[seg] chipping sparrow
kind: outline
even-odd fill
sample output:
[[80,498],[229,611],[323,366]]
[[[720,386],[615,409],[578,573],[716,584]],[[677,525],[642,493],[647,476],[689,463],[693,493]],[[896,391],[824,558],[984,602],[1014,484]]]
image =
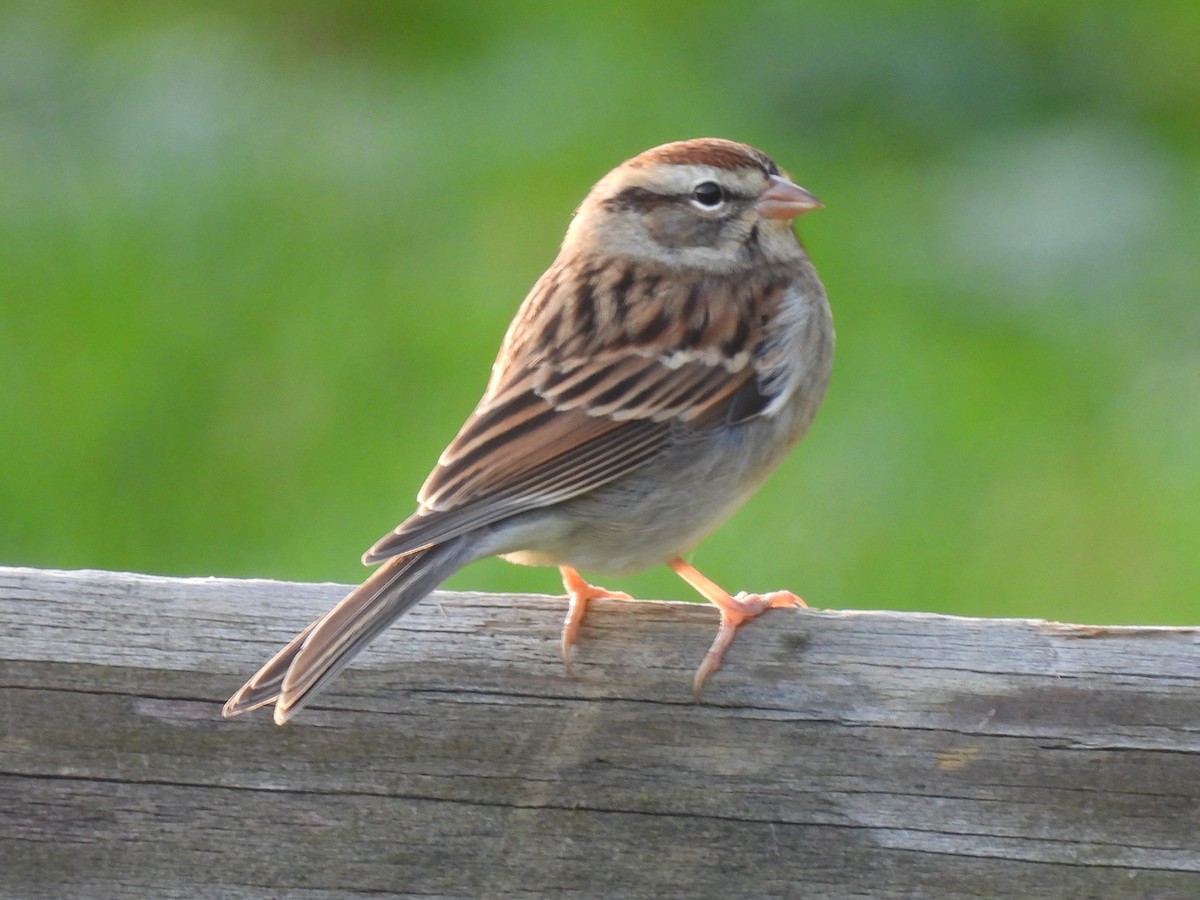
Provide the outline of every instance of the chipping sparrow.
[[385,563],[363,583],[291,641],[225,704],[226,717],[274,702],[276,723],[283,724],[391,622],[466,563],[495,554],[519,564],[559,567],[571,601],[561,640],[566,663],[589,598],[625,596],[588,585],[576,569],[622,573],[666,563],[721,611],[721,627],[693,682],[696,696],[743,621],[771,607],[804,604],[789,592],[732,597],[680,558],[747,499],[807,429],[824,395],[832,363],[834,328],[823,287],[791,227],[792,219],[821,205],[810,193],[788,181],[769,157],[748,146],[720,139],[698,139],[657,146],[623,163],[599,181],[580,205],[553,264],[533,287],[508,329],[483,397],[424,483],[416,512],[366,552],[364,564]]

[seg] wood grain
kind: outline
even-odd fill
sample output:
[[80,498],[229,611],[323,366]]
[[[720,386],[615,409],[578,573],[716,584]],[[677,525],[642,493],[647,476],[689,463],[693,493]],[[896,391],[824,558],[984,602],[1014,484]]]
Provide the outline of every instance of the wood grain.
[[115,573],[0,569],[0,896],[73,898],[418,897],[1200,897],[1200,634],[1190,628],[1111,628],[877,612],[773,611],[742,631],[699,706],[690,701],[691,675],[715,632],[716,611],[696,604],[594,602],[569,676],[558,656],[561,598],[438,593],[401,620],[290,725],[277,729],[265,713],[222,721],[219,706],[279,645],[343,594],[345,586],[222,579],[174,579]]

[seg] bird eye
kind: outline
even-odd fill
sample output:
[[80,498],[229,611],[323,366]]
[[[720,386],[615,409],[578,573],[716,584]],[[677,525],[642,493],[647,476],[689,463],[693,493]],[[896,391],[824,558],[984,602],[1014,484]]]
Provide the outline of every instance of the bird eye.
[[706,181],[695,187],[693,191],[693,200],[701,206],[711,209],[720,205],[725,200],[725,194],[720,185],[710,181]]

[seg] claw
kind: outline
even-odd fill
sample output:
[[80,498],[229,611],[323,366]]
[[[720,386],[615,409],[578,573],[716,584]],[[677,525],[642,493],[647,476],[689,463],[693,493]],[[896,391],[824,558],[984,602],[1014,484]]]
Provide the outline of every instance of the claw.
[[702,702],[702,687],[708,676],[719,669],[725,653],[732,641],[739,627],[749,619],[756,617],[768,609],[787,607],[808,607],[804,600],[788,591],[777,591],[759,595],[740,593],[734,597],[729,597],[730,606],[720,606],[721,622],[717,635],[696,672],[693,681],[693,697],[696,702]]
[[579,627],[586,613],[588,601],[592,599],[615,599],[628,601],[633,599],[629,594],[617,591],[610,591],[590,584],[573,568],[562,566],[560,570],[569,601],[567,614],[564,620],[561,639],[561,650],[564,667],[569,674],[571,670],[571,650],[576,641]]
[[721,622],[718,632],[704,659],[695,674],[693,681],[693,696],[696,702],[701,702],[702,687],[708,676],[719,669],[725,653],[732,641],[738,628],[747,620],[756,617],[768,609],[786,607],[808,607],[804,600],[788,591],[778,591],[761,594],[740,593],[735,597],[729,594],[681,558],[676,558],[668,563],[676,573],[719,609]]

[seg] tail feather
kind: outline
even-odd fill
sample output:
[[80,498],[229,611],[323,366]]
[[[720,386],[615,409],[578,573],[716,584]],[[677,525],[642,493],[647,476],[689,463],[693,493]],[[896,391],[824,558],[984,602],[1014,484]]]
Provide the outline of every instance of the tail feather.
[[275,702],[281,691],[284,678],[292,662],[308,636],[321,621],[320,617],[298,634],[257,672],[227,701],[222,710],[222,715],[227,718],[236,716]]
[[275,702],[275,723],[283,724],[311,700],[320,689],[399,616],[432,591],[453,572],[472,559],[465,536],[389,560],[327,613],[312,623],[262,667],[223,707],[223,716],[234,716]]

